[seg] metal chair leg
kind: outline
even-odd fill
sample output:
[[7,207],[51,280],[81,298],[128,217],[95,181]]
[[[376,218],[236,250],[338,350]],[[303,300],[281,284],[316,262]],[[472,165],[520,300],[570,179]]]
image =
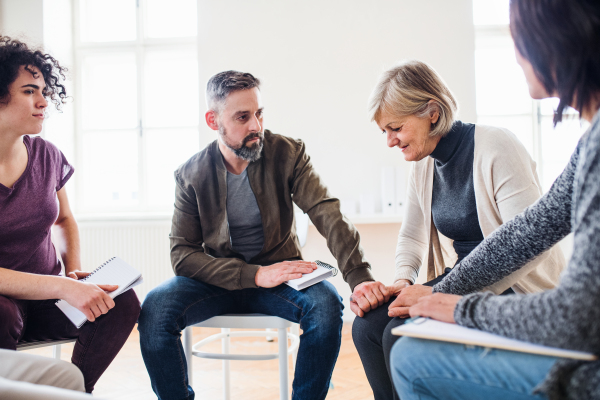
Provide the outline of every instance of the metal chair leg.
[[280,400],[285,400],[289,399],[288,394],[288,351],[287,329],[283,328],[279,328],[278,331],[279,362],[280,388]]
[[182,333],[182,343],[186,359],[188,379],[188,383],[191,387],[193,385],[193,381],[192,358],[192,344],[193,337],[192,339],[193,334],[192,327],[186,327]]
[[[230,383],[230,369],[229,360],[222,360],[223,368],[223,372],[224,400],[230,400],[230,394],[231,390]],[[222,339],[222,354],[229,354],[230,350],[230,338],[228,334],[227,336]],[[229,334],[230,330],[229,328],[222,328],[221,332]]]
[[61,358],[61,345],[59,344],[53,346],[53,358],[60,360]]

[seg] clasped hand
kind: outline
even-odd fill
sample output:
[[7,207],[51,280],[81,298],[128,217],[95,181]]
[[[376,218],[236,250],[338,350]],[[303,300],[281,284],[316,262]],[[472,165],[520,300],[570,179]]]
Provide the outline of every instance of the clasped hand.
[[361,283],[355,287],[351,298],[350,305],[351,310],[359,317],[363,317],[364,314],[388,302],[393,292],[391,288],[384,285],[380,282],[376,281],[367,281]]
[[388,314],[391,317],[399,317],[404,318],[409,316],[409,308],[417,303],[421,297],[432,295],[432,287],[416,284],[415,285],[407,286],[401,289],[397,295],[396,299],[389,305]]
[[[115,306],[114,300],[105,292],[111,292],[117,289],[119,285],[98,285],[81,281],[74,284],[70,284],[68,289],[64,291],[64,300],[84,313],[87,319],[92,322],[98,317],[106,313]],[[67,273],[67,277],[77,281],[89,275],[89,272],[77,271]]]

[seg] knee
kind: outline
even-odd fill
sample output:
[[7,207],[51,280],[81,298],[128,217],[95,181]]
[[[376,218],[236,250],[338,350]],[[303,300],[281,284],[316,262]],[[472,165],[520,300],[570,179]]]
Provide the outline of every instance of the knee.
[[387,326],[383,333],[382,342],[383,349],[386,354],[390,354],[391,351],[393,346],[398,340],[400,337],[393,334],[392,333],[392,326]]
[[17,306],[11,299],[0,295],[0,348],[16,350],[16,345],[23,328],[23,321]]
[[358,350],[363,344],[372,341],[368,339],[373,335],[373,330],[371,326],[366,319],[357,316],[354,320],[352,324],[352,338],[355,345]]
[[60,387],[60,388],[83,392],[85,392],[85,387],[83,374],[78,367],[73,364],[61,361],[58,361],[48,372],[52,374],[56,377],[56,382],[52,386]]
[[341,330],[343,323],[342,319],[344,306],[341,299],[334,286],[327,282],[321,282],[320,284],[312,286],[313,290],[307,292],[303,307],[303,330],[307,330],[309,326],[314,327],[325,334],[341,334]]
[[124,316],[124,320],[125,319],[133,324],[137,321],[141,311],[141,305],[136,293],[132,288],[119,296],[115,300],[115,309],[119,310],[120,314]]
[[390,366],[392,375],[400,376],[407,372],[416,370],[419,363],[425,356],[427,348],[423,343],[423,341],[407,337],[402,337],[393,344],[390,355]]
[[178,307],[178,303],[175,298],[177,297],[177,289],[178,281],[189,278],[176,277],[167,281],[150,291],[146,296],[142,305],[138,321],[138,330],[142,333],[150,332],[153,330],[158,330],[160,327],[175,321],[176,317],[183,312]]

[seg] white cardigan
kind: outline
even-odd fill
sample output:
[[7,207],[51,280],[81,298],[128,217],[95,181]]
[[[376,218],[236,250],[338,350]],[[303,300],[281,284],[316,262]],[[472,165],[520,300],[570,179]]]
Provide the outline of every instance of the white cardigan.
[[[488,126],[476,125],[474,136],[474,149],[473,178],[477,213],[482,233],[486,237],[502,224],[508,221],[539,199],[542,193],[534,162],[518,139],[509,130]],[[411,166],[406,205],[403,220],[398,239],[395,261],[396,268],[394,281],[406,279],[414,283],[421,265],[427,266],[427,281],[441,275],[446,267],[453,267],[457,259],[451,240],[443,236],[433,225],[431,209],[434,168],[434,158],[426,157]],[[564,256],[558,245],[556,245],[517,271],[486,289],[498,294],[511,287],[517,293],[531,293],[543,291],[555,287],[565,263]]]

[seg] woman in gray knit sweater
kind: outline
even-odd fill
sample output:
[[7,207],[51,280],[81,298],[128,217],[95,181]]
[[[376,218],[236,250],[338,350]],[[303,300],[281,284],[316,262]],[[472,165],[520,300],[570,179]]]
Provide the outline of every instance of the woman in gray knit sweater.
[[[422,297],[409,310],[411,316],[425,316],[539,344],[600,354],[600,2],[596,0],[510,0],[510,26],[516,49],[517,60],[523,69],[532,98],[560,97],[554,123],[560,122],[565,107],[569,105],[580,112],[580,116],[591,123],[589,130],[583,135],[568,165],[545,196],[489,236],[442,281],[433,287],[433,295]],[[600,361],[586,362],[498,350],[492,350],[402,337],[393,348],[391,357],[392,371],[395,386],[402,400],[426,399],[600,399]],[[557,288],[540,293],[525,295],[496,296],[490,293],[474,293],[502,279],[545,251],[572,231],[574,235],[574,252]]]

